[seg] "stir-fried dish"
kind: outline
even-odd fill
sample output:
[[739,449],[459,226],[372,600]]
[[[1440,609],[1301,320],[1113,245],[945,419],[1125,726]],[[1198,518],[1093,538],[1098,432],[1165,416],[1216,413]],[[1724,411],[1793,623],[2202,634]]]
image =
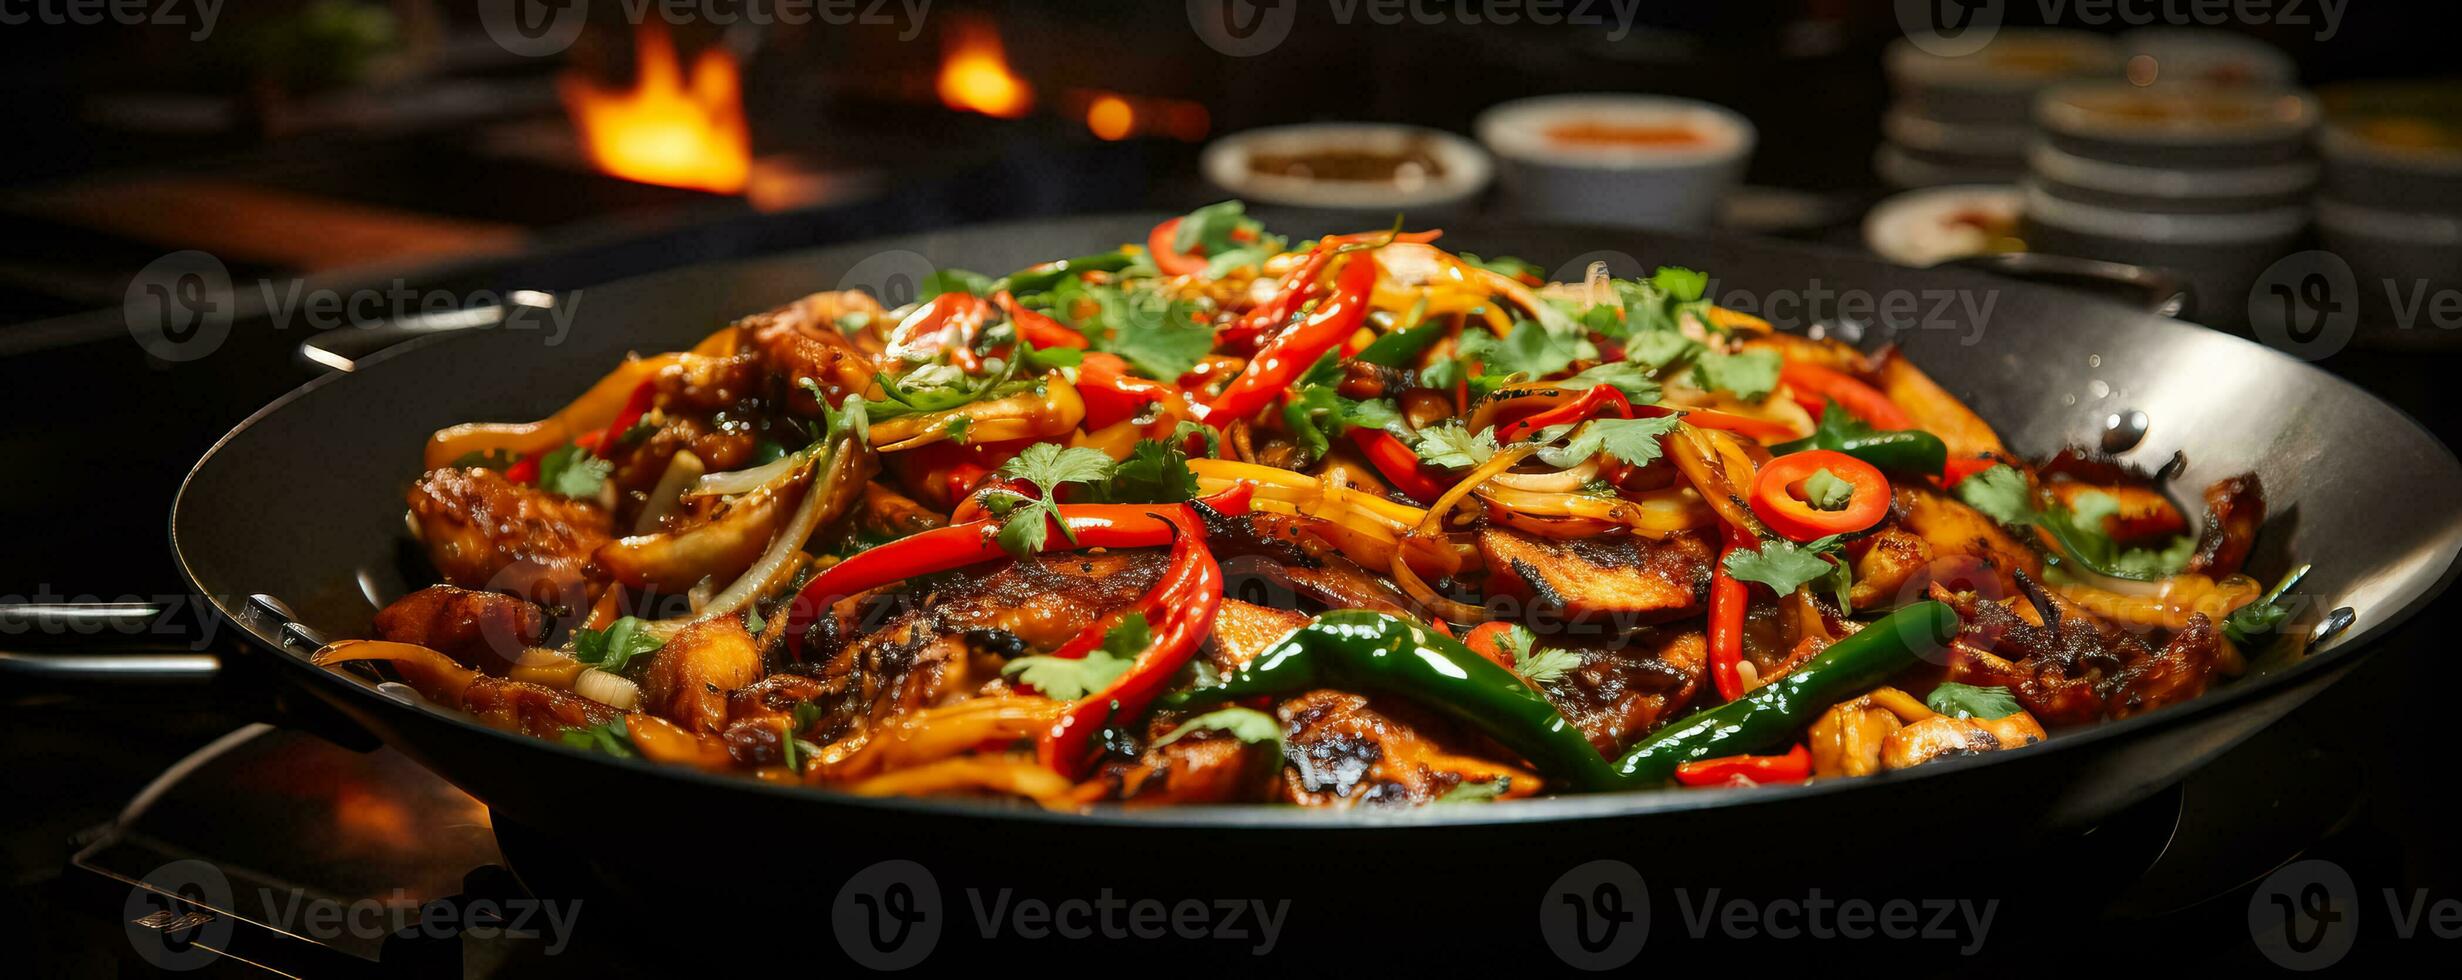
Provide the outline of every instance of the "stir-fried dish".
[[1782,332],[1704,299],[1705,276],[1682,268],[1550,284],[1528,263],[1442,251],[1434,233],[1371,232],[1289,242],[1225,202],[1161,224],[1144,242],[991,277],[945,268],[895,310],[862,291],[819,293],[723,327],[683,352],[633,356],[548,419],[439,430],[408,493],[409,524],[443,581],[384,607],[369,639],[333,643],[318,662],[398,681],[489,724],[591,751],[864,794],[1017,797],[1048,807],[1245,802],[1380,807],[1671,786],[1745,786],[1858,776],[2029,746],[2052,733],[2194,699],[2285,633],[2287,579],[2270,590],[2241,572],[2267,507],[2254,474],[2217,481],[2184,508],[2153,474],[2079,448],[2031,463],[1907,357]]

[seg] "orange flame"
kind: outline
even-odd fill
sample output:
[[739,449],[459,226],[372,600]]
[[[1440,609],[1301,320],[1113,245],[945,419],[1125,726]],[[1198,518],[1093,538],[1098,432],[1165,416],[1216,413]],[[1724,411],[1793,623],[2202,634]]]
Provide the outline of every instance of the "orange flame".
[[739,68],[725,50],[713,46],[696,57],[688,77],[681,69],[672,39],[654,18],[636,31],[637,77],[630,89],[607,88],[578,73],[567,73],[560,81],[560,93],[593,166],[613,176],[644,183],[733,194],[743,191],[749,178],[751,156],[748,128],[743,114]]
[[940,99],[949,107],[1004,118],[1016,118],[1025,115],[1033,105],[1033,90],[1009,68],[1001,38],[989,22],[975,18],[954,19],[954,27],[944,40],[944,54],[936,85]]

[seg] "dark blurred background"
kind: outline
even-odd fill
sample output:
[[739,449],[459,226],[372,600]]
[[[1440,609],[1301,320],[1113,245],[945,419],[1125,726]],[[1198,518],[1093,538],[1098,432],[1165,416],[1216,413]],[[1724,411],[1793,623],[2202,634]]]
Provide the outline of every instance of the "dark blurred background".
[[[1479,113],[1515,98],[1566,92],[1655,93],[1725,105],[1751,120],[1759,140],[1718,221],[1728,231],[1864,249],[1867,210],[1930,179],[1888,172],[1884,116],[1926,110],[1882,66],[1907,24],[1887,0],[1685,3],[1583,4],[1606,24],[1378,23],[1350,4],[1265,4],[1295,13],[1287,39],[1254,57],[1227,57],[1192,25],[1192,3],[1118,0],[1039,4],[936,0],[921,9],[864,0],[843,9],[865,23],[633,22],[626,3],[573,1],[581,33],[554,53],[526,57],[479,8],[559,10],[558,4],[481,4],[458,0],[275,0],[219,6],[140,4],[187,21],[127,23],[71,3],[0,0],[0,82],[12,107],[0,171],[0,430],[1,600],[143,597],[184,591],[163,543],[166,512],[180,477],[217,435],[320,369],[297,354],[312,332],[247,302],[296,290],[394,288],[458,298],[565,290],[667,268],[951,225],[1116,210],[1181,210],[1229,195],[1199,175],[1207,143],[1255,127],[1315,121],[1400,121],[1471,137]],[[104,817],[148,776],[233,721],[209,705],[164,701],[133,722],[115,701],[0,685],[17,718],[0,744],[25,830],[11,832],[5,870],[29,888],[56,872],[65,835]],[[2383,884],[2453,880],[2454,857],[2431,789],[2454,773],[2435,722],[2457,677],[2447,657],[2375,661],[2308,724],[2368,766],[2329,842]],[[2454,193],[2462,122],[2441,113],[2462,97],[2450,37],[2421,25],[2419,5],[2355,1],[2325,24],[2326,8],[2211,27],[2271,48],[2290,70],[2265,91],[2321,91],[2331,124],[2339,84],[2391,80],[2420,105],[2402,139],[2428,162],[2429,197]],[[240,298],[230,339],[210,357],[177,363],[153,355],[132,334],[132,304],[158,262],[193,250],[211,258]],[[2456,363],[2440,328],[2372,323],[2318,363],[2388,397],[2453,444],[2459,424],[2441,385]],[[2051,23],[2117,44],[2131,23],[2087,20],[2092,4],[1993,3],[2007,28]],[[1938,180],[2006,185],[2026,175],[2022,159],[1932,159]],[[2229,327],[2244,318],[2234,297],[2200,317]],[[1470,212],[1513,213],[1499,188],[1468,205]],[[2025,130],[2025,114],[1965,123]],[[2184,4],[2121,4],[2171,17]],[[1994,226],[1995,250],[2025,230]],[[2308,227],[2282,253],[2321,241]],[[3,920],[32,899],[0,902]]]

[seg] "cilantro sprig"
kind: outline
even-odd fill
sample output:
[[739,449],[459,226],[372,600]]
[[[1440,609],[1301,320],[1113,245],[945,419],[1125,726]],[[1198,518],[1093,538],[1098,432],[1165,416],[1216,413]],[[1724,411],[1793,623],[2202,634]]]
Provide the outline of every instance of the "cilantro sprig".
[[1059,700],[1078,700],[1106,688],[1129,668],[1134,661],[1153,642],[1150,625],[1142,613],[1131,613],[1106,632],[1102,645],[1080,658],[1065,658],[1047,655],[1033,655],[1016,658],[1003,666],[1002,673],[1034,688],[1044,696]]
[[622,673],[635,659],[660,649],[666,641],[646,631],[647,622],[635,617],[627,616],[616,620],[603,630],[577,629],[572,634],[575,660],[612,673]]
[[1050,525],[1058,524],[1072,544],[1076,538],[1061,519],[1057,502],[1059,487],[1068,484],[1099,484],[1112,476],[1117,464],[1101,451],[1085,447],[1064,448],[1054,443],[1035,443],[1002,465],[1000,475],[1032,483],[1040,495],[1031,497],[1010,494],[987,497],[985,506],[1004,521],[997,539],[1002,548],[1014,557],[1023,558],[1039,553],[1047,542]]

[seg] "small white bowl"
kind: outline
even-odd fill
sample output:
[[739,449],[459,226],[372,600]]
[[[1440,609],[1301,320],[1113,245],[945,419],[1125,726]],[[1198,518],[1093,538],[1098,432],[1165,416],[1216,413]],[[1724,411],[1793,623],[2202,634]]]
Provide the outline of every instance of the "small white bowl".
[[[1536,219],[1634,227],[1701,228],[1716,216],[1722,198],[1740,181],[1758,136],[1753,124],[1736,112],[1707,102],[1669,97],[1616,94],[1574,94],[1524,99],[1491,107],[1476,120],[1477,138],[1497,157],[1499,176],[1515,214]],[[1680,141],[1654,142],[1626,137],[1652,132],[1680,131],[1689,134]]]
[[[1200,168],[1210,182],[1232,195],[1251,202],[1329,210],[1428,213],[1464,203],[1484,190],[1493,179],[1493,166],[1487,154],[1465,138],[1444,131],[1408,125],[1363,123],[1313,123],[1248,130],[1218,139],[1205,149]],[[1324,152],[1400,154],[1421,151],[1435,163],[1433,171],[1393,180],[1349,180],[1259,172],[1251,165],[1258,155],[1299,155]]]
[[[1975,184],[1934,187],[1897,194],[1879,203],[1867,214],[1862,230],[1866,247],[1886,260],[1907,266],[1924,267],[1955,259],[2002,250],[2014,240],[2023,210],[2023,196],[2013,185]],[[1974,223],[1972,217],[2000,227],[1997,231]]]

